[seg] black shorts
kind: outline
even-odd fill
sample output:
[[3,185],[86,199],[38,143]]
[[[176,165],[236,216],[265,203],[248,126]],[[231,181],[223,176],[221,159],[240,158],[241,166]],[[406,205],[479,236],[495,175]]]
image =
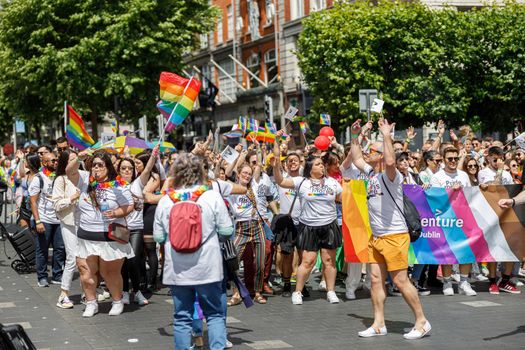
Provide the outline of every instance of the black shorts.
[[336,249],[342,245],[342,233],[336,219],[332,223],[322,226],[310,226],[300,223],[298,233],[296,244],[297,249],[309,251],[318,251],[322,248],[327,249]]

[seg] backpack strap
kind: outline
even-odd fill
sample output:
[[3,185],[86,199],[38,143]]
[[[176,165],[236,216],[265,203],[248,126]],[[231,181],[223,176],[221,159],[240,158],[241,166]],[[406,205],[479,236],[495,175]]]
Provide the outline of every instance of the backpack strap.
[[388,187],[384,179],[384,173],[383,173],[379,176],[381,176],[381,179],[389,195],[398,209],[401,213],[405,220],[406,222],[407,220],[407,218],[404,212],[399,206],[395,200]]
[[290,209],[288,213],[288,217],[289,215],[290,217],[293,210],[295,203],[299,194],[300,189],[302,185],[306,179],[307,178],[303,178],[303,179],[300,184],[295,194],[294,199],[291,205]]

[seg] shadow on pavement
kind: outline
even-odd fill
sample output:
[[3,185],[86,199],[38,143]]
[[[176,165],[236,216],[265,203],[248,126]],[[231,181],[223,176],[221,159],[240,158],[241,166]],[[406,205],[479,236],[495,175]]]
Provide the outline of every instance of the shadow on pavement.
[[488,341],[490,341],[498,339],[505,337],[516,335],[521,333],[525,333],[525,325],[520,325],[522,326],[519,326],[514,330],[510,332],[501,334],[496,336],[492,337],[483,338],[483,340]]

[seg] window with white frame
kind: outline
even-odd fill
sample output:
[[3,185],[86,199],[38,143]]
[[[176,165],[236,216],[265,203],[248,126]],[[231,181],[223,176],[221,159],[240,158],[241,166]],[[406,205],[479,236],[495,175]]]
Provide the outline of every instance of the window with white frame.
[[223,22],[222,24],[223,19],[222,16],[218,19],[217,26],[217,44],[219,44],[223,43]]
[[227,6],[227,16],[228,23],[227,21],[228,29],[227,27],[228,33],[227,41],[228,40],[232,40],[234,35],[234,21],[233,7],[231,4]]
[[313,11],[318,11],[322,10],[326,8],[326,0],[310,0],[310,10]]
[[264,55],[265,73],[266,83],[269,84],[276,82],[277,78],[277,65],[276,52],[275,48],[270,50],[266,51]]
[[290,10],[291,20],[294,20],[299,18],[304,17],[304,0],[290,0],[289,5],[290,3]]
[[199,38],[200,42],[200,48],[202,49],[206,49],[208,46],[208,34],[200,34]]
[[[229,75],[227,75],[222,71],[218,69],[219,83],[219,89],[227,95],[232,96],[236,96],[236,86],[234,81],[230,77],[234,78],[234,65],[232,59],[227,59],[218,62],[219,66]],[[223,96],[220,96],[219,99],[221,103],[226,103],[231,102]]]
[[[257,53],[253,53],[248,59],[246,65],[249,70],[256,76],[259,77],[260,73],[260,63],[259,56]],[[256,79],[251,75],[249,75],[249,84],[248,88],[254,88],[259,86],[260,84],[258,80]]]

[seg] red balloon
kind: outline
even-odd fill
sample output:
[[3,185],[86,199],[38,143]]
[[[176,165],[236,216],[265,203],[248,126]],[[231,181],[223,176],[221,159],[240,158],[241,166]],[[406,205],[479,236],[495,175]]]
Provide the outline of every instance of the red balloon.
[[322,151],[324,151],[328,149],[331,143],[328,137],[326,136],[320,135],[314,140],[314,144],[316,148]]
[[320,136],[333,137],[335,134],[332,128],[328,126],[325,126],[321,128],[319,134]]

